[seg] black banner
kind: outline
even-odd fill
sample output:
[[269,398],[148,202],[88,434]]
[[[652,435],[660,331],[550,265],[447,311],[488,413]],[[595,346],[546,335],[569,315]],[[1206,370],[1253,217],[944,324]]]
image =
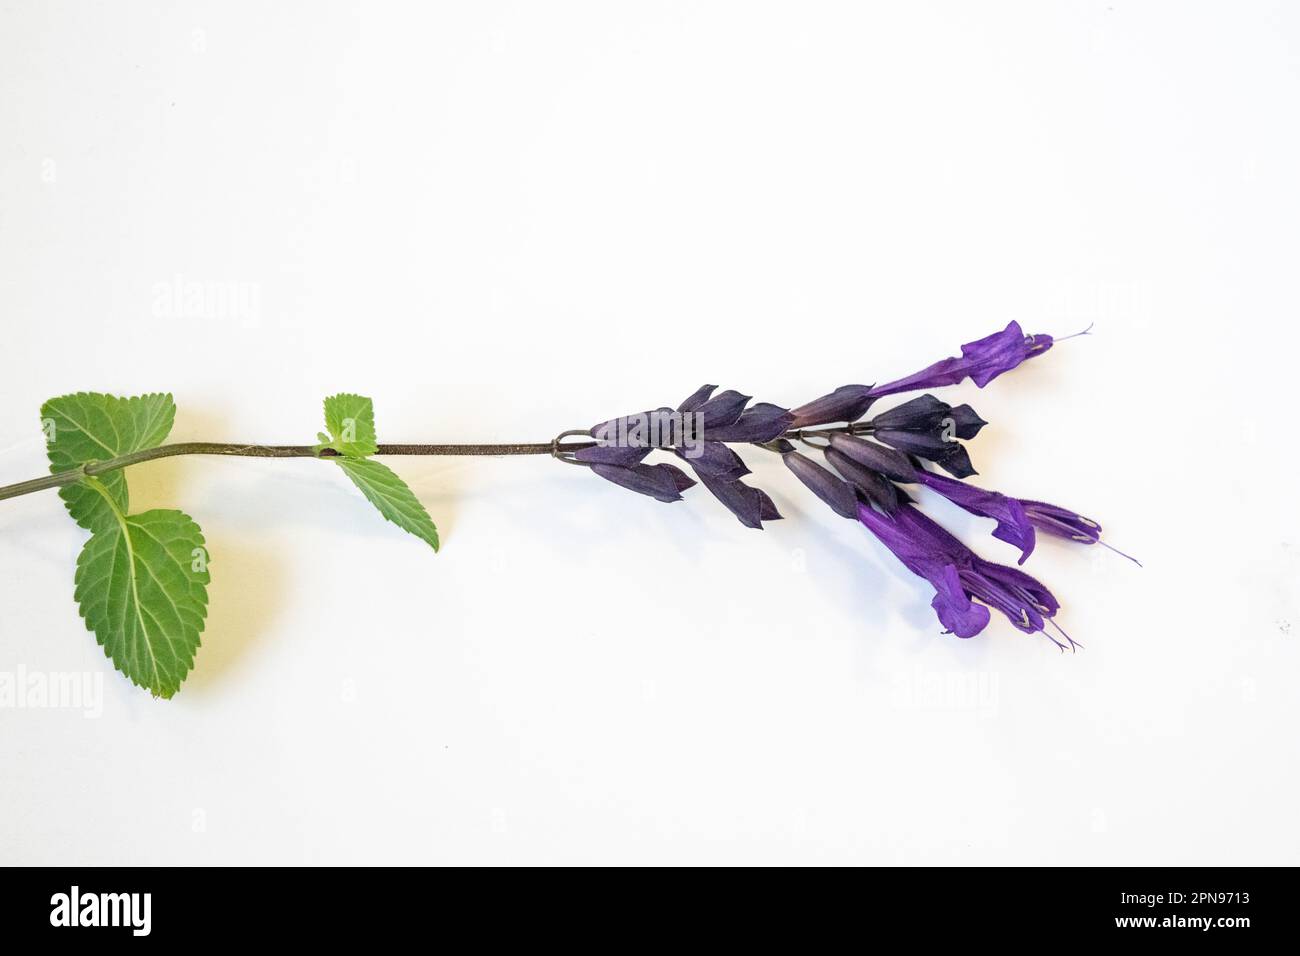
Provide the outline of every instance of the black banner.
[[502,876],[403,869],[186,869],[40,868],[4,870],[0,913],[6,941],[147,944],[148,940],[209,945],[291,937],[298,943],[376,942],[392,930],[474,929],[492,939],[511,930],[529,933],[534,940],[618,940],[757,939],[811,943],[829,933],[861,935],[863,941],[910,940],[927,945],[946,940],[979,945],[1117,940],[1178,946],[1202,941],[1222,945],[1290,939],[1293,906],[1288,905],[1295,872],[1288,869],[1165,868],[1143,869],[868,869],[830,874],[732,873],[701,879],[699,874],[638,874],[632,879],[604,876],[595,892],[582,886],[582,874],[539,881],[534,873],[519,874],[512,888]]

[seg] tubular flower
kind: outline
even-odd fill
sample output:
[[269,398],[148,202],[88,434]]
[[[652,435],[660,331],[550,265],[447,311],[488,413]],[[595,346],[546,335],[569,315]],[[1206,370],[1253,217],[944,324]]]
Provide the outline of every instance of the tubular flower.
[[1018,563],[1023,565],[1035,547],[1035,526],[1021,501],[996,492],[983,489],[947,477],[918,469],[917,480],[972,514],[994,519],[998,524],[992,536],[1020,548],[1022,553]]
[[[1017,569],[984,560],[937,524],[910,505],[901,506],[892,517],[881,515],[864,504],[859,507],[859,518],[911,571],[929,581],[937,592],[931,604],[943,625],[959,637],[970,637],[982,630],[988,620],[988,610],[973,603],[973,598],[1004,614],[1015,627],[1028,634],[1046,633],[1045,626],[1060,609],[1055,597],[1037,580]],[[1049,635],[1050,639],[1064,650],[1064,645]],[[1074,642],[1061,631],[1072,647]]]
[[962,585],[960,577],[960,565],[971,565],[973,555],[963,547],[953,547],[924,532],[920,525],[923,516],[908,505],[900,506],[893,516],[883,516],[865,504],[859,504],[858,518],[913,573],[929,581],[936,593],[931,605],[947,631],[963,638],[973,637],[987,626],[990,617],[988,608],[974,603]]
[[1018,499],[1034,528],[1049,534],[1086,545],[1099,544],[1140,566],[1141,562],[1101,540],[1102,527],[1097,522],[1062,507],[1039,501],[1027,499]]
[[999,375],[1017,367],[1027,359],[1045,352],[1054,344],[1052,336],[1044,334],[1026,335],[1017,322],[1012,321],[1001,331],[961,346],[962,357],[952,357],[941,360],[914,374],[898,380],[873,387],[869,393],[874,397],[958,384],[969,376],[981,389]]

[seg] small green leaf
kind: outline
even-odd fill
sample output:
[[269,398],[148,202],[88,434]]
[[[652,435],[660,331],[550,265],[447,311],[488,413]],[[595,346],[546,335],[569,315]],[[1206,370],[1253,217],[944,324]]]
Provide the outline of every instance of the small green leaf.
[[402,479],[380,462],[366,459],[338,457],[329,459],[339,465],[367,499],[377,507],[383,517],[427,542],[436,552],[440,544],[435,525],[422,505]]
[[332,439],[329,446],[342,455],[361,457],[374,454],[377,450],[373,405],[371,399],[353,394],[343,393],[326,398],[324,402],[326,425]]
[[[175,417],[175,405],[171,395],[158,393],[127,398],[98,393],[83,392],[50,399],[41,407],[41,414],[52,472],[66,471],[92,461],[101,461],[161,444],[170,432]],[[122,515],[129,511],[129,497],[123,471],[105,474],[100,480],[104,495],[81,482],[63,487],[59,492],[73,518],[82,526],[93,531],[115,523],[111,503]]]
[[[87,625],[116,667],[134,683],[165,699],[173,696],[192,667],[207,611],[208,559],[203,536],[197,524],[181,511],[158,509],[127,517],[108,504],[113,523],[96,530],[84,547],[77,563],[75,597]],[[90,478],[93,493],[107,495],[98,479]]]

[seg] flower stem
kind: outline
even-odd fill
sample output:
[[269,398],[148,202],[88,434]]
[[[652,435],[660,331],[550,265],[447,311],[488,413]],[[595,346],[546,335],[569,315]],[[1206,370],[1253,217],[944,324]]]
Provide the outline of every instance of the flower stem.
[[[210,442],[184,442],[145,449],[102,461],[90,462],[76,468],[1,487],[0,500],[63,486],[140,463],[170,457],[194,455],[213,455],[267,458],[334,458],[338,454],[330,449],[319,451],[311,445],[265,445]],[[568,461],[566,454],[595,445],[595,441],[563,441],[559,438],[548,442],[492,444],[379,444],[375,454],[379,456],[497,456],[552,455]],[[808,434],[823,434],[839,431],[854,431],[852,425],[814,430],[806,429],[789,431],[785,437],[799,439]]]
[[[0,500],[70,484],[80,480],[148,461],[176,456],[199,455],[216,455],[267,458],[334,458],[338,454],[328,448],[318,453],[311,445],[259,445],[207,442],[188,442],[164,445],[134,452],[103,461],[91,462],[76,468],[0,488]],[[479,444],[379,444],[376,454],[396,456],[533,455],[552,454],[557,450],[554,442],[539,443]],[[560,447],[566,451],[588,446],[593,443],[568,443]]]

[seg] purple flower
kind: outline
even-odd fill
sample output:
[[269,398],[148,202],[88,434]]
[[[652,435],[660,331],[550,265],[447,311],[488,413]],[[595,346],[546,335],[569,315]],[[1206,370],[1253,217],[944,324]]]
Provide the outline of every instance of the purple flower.
[[859,506],[859,519],[913,573],[929,581],[937,593],[930,604],[947,631],[963,638],[973,637],[986,627],[990,617],[988,609],[973,602],[962,586],[959,572],[958,561],[970,564],[969,558],[962,556],[952,547],[936,542],[922,525],[923,516],[910,506],[901,506],[893,516],[880,515],[865,503]]
[[793,410],[792,427],[800,428],[836,422],[855,422],[863,416],[874,400],[871,393],[871,386],[859,385],[845,385],[826,395]]
[[1023,565],[1035,547],[1035,527],[1021,501],[996,492],[983,489],[934,473],[918,470],[916,479],[972,514],[994,519],[998,524],[992,536],[1020,548],[1021,554],[1018,563]]
[[969,376],[981,389],[999,375],[1015,368],[1030,357],[1043,353],[1053,345],[1053,338],[1047,334],[1026,335],[1017,322],[1013,321],[1002,331],[963,345],[961,357],[946,358],[908,377],[873,387],[869,392],[874,397],[957,384]]
[[892,516],[884,516],[863,503],[859,508],[859,519],[914,573],[928,580],[937,592],[931,604],[943,625],[959,637],[970,637],[982,630],[988,621],[988,609],[974,603],[973,598],[1004,614],[1015,627],[1027,633],[1045,633],[1044,626],[1059,611],[1059,604],[1051,593],[1037,580],[1017,569],[984,560],[936,523],[909,505],[904,505]]
[[788,451],[783,454],[783,461],[802,483],[835,512],[845,518],[856,519],[858,504],[857,497],[851,485],[828,470],[805,456],[795,451]]

